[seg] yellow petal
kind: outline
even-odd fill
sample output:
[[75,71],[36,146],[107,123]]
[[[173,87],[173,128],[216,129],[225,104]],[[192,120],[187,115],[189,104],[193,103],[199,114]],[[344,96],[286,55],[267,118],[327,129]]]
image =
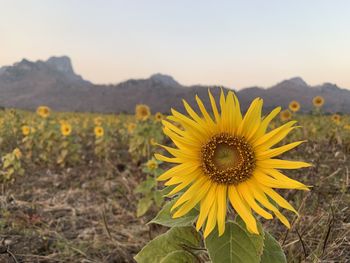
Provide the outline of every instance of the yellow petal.
[[259,187],[272,199],[280,206],[284,208],[293,212],[298,215],[298,213],[286,200],[275,191],[269,187],[267,187],[263,185],[260,184]]
[[196,95],[196,100],[199,108],[201,112],[207,123],[211,125],[211,126],[214,125],[214,122],[208,113],[201,99]]
[[263,152],[257,152],[256,154],[256,158],[259,160],[268,159],[282,154],[300,145],[302,143],[307,141],[298,141],[276,148],[267,150]]
[[217,201],[217,205],[218,211],[217,216],[218,228],[219,236],[220,236],[224,233],[225,229],[225,220],[227,207],[226,206],[227,198],[226,200],[227,192],[227,185],[221,184],[219,184],[217,188],[217,198],[216,196]]
[[220,121],[220,116],[217,108],[215,100],[211,93],[209,89],[208,88],[208,92],[212,108],[214,116],[215,119],[218,124],[219,119]]
[[259,98],[256,98],[251,104],[246,113],[238,129],[238,134],[239,134],[243,136],[248,140],[252,137],[258,128],[260,124],[261,120],[261,113],[263,101]]
[[172,155],[183,160],[184,162],[189,161],[200,161],[200,155],[193,151],[188,149],[177,149],[163,145],[159,144],[156,144],[159,146],[163,148],[169,152]]
[[273,218],[272,215],[259,206],[256,202],[253,195],[248,186],[244,181],[237,186],[237,189],[240,194],[242,199],[245,199],[248,204],[253,210],[264,218],[267,219],[271,219]]
[[296,127],[291,127],[297,122],[295,121],[291,121],[287,123],[278,128],[275,129],[264,135],[260,137],[255,141],[251,141],[256,151],[263,151],[268,149],[279,142],[280,141],[287,136],[289,132],[293,130]]
[[267,168],[286,169],[295,169],[309,167],[311,166],[311,164],[303,162],[298,161],[294,161],[277,159],[268,159],[266,160],[262,160],[257,162],[257,166],[263,168]]
[[190,162],[185,162],[187,163],[183,163],[171,168],[158,177],[157,180],[161,181],[169,179],[172,177],[177,175],[178,174],[186,173],[189,174],[191,173],[199,167]]
[[254,217],[251,212],[244,203],[245,201],[241,199],[241,198],[235,186],[231,184],[228,188],[228,193],[229,199],[232,205],[235,210],[240,216],[245,223],[247,227],[248,230],[256,234],[259,234],[256,221]]
[[260,178],[258,178],[259,176],[254,177],[259,181],[259,182],[267,186],[275,188],[276,188],[297,189],[309,191],[309,188],[305,185],[301,183],[286,176],[277,170],[275,169],[260,169],[264,176]]
[[201,123],[203,126],[205,122],[203,120],[192,108],[184,99],[183,102],[185,108],[188,113],[192,118],[195,122],[200,123]]
[[179,158],[172,158],[164,156],[160,154],[156,154],[154,155],[157,160],[163,161],[171,163],[183,163],[183,160]]
[[200,169],[196,169],[196,170],[190,173],[187,171],[181,174],[178,174],[174,176],[168,181],[165,184],[165,186],[167,186],[179,184],[185,182],[189,183],[188,184],[194,180],[194,179],[199,177],[202,173]]
[[238,99],[236,95],[233,93],[235,108],[234,107],[235,119],[235,126],[237,130],[240,125],[242,121],[242,115],[240,107],[240,104]]
[[253,141],[260,137],[264,135],[268,127],[268,126],[272,120],[272,119],[276,117],[281,110],[281,107],[277,107],[271,112],[262,120],[260,125],[257,131],[253,137],[252,139]]
[[[199,203],[207,193],[211,185],[211,183],[208,179],[207,182],[197,191],[191,193],[193,194],[191,198],[185,203],[174,213],[173,218],[177,218],[182,216],[186,214],[192,209],[193,209],[195,205],[197,205],[198,201]],[[192,191],[195,189],[190,189],[187,191],[191,190]]]
[[246,181],[254,195],[255,199],[269,210],[273,211],[276,216],[286,227],[290,228],[290,225],[286,217],[282,215],[276,207],[270,203],[265,194],[259,187],[257,187],[255,182],[251,182],[254,180],[248,180]]
[[174,205],[172,206],[171,211],[172,211],[184,203],[192,198],[198,193],[201,188],[205,188],[204,187],[209,181],[206,176],[202,176],[194,182],[180,197]]
[[183,137],[173,132],[169,129],[166,126],[163,130],[164,134],[168,136],[174,143],[177,147],[181,148],[188,147],[192,149],[199,149],[201,144],[199,140],[196,141],[192,139],[195,138],[190,134],[186,135],[188,136],[183,136]]
[[213,183],[204,199],[202,199],[200,207],[200,212],[199,216],[197,220],[196,226],[197,232],[200,229],[208,216],[209,211],[213,204],[216,199],[217,193],[216,195],[217,184],[215,184]]
[[215,228],[217,215],[217,202],[214,201],[212,205],[211,210],[210,210],[206,225],[204,233],[204,238],[206,238],[213,230]]

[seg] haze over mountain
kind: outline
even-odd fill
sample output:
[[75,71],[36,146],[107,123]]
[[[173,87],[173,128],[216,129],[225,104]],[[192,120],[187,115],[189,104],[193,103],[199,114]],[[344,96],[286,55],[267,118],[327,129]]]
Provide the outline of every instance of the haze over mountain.
[[[191,103],[195,103],[194,95],[198,94],[206,105],[210,105],[207,93],[208,86],[197,85],[193,86],[183,86],[170,76],[161,74],[155,74],[146,79],[131,79],[115,85],[97,85],[85,80],[75,73],[69,56],[52,57],[45,61],[32,62],[25,59],[10,66],[0,67],[0,106],[34,110],[40,105],[46,105],[57,111],[82,111],[109,113],[114,112],[134,112],[135,104],[144,103],[150,106],[153,112],[169,112],[172,107],[183,111],[182,98]],[[339,88],[336,84],[326,83],[316,86],[311,86],[298,76],[281,82],[269,88],[253,87],[243,89],[237,92],[244,110],[256,96],[263,97],[265,109],[270,109],[276,106],[286,107],[292,99],[300,102],[302,106],[302,111],[309,111],[312,107],[312,98],[318,95],[324,96],[326,103],[323,109],[328,112],[339,112],[350,113],[350,90]],[[220,93],[220,88],[213,88],[212,92],[217,95]]]

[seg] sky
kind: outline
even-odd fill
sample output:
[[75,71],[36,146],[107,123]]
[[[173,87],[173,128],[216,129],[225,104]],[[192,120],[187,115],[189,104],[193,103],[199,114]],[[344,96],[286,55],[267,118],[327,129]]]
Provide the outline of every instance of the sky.
[[291,1],[271,0],[239,0],[234,1],[182,0],[171,1],[165,0],[49,0],[0,0],[0,66],[10,65],[24,58],[31,60],[45,60],[52,56],[68,55],[72,60],[75,71],[86,79],[99,84],[117,83],[132,78],[146,78],[155,73],[169,74],[184,85],[202,84],[209,85],[221,85],[238,89],[254,85],[267,87],[288,78],[300,76],[309,84],[314,85],[330,82],[345,88],[350,88],[350,0],[295,0]]

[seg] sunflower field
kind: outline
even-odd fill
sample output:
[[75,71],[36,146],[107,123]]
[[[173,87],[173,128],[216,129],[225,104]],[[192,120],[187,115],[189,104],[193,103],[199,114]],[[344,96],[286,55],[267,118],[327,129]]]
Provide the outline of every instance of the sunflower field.
[[262,99],[256,98],[246,112],[241,112],[239,101],[232,92],[224,93],[217,99],[209,93],[211,107],[206,108],[200,99],[196,97],[197,105],[184,104],[185,112],[172,111],[170,115],[150,111],[150,105],[135,105],[135,115],[116,114],[70,113],[56,112],[43,104],[34,112],[12,109],[0,110],[0,178],[1,184],[0,209],[0,262],[249,262],[350,262],[350,188],[350,116],[343,114],[326,114],[321,108],[327,103],[321,95],[313,98],[314,110],[306,114],[302,111],[303,105],[293,100],[285,110],[278,107],[271,112],[265,112]]

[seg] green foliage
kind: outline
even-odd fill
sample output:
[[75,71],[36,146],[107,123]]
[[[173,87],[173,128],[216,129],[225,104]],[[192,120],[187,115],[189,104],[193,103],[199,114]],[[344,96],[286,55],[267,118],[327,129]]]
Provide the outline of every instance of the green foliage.
[[164,263],[181,262],[198,262],[193,249],[200,248],[201,241],[201,237],[193,227],[173,227],[167,232],[157,237],[151,241],[135,256],[135,260],[139,263],[149,263],[160,262]]
[[177,200],[178,199],[174,199],[174,200],[167,202],[157,215],[150,223],[153,223],[169,227],[180,227],[189,226],[193,225],[193,224],[199,213],[200,212],[196,209],[192,209],[190,212],[183,216],[178,218],[172,218],[170,210],[171,210],[171,208]]
[[[220,238],[216,229],[207,238],[205,241],[206,248],[213,263],[228,263],[232,262],[259,263],[263,250],[264,234],[258,235],[249,233],[246,228],[239,220],[234,221],[236,222],[229,221],[226,223],[226,227],[225,232]],[[261,226],[259,226],[259,230],[263,233]]]
[[16,148],[11,152],[7,154],[2,157],[2,168],[0,172],[2,181],[8,181],[12,179],[16,175],[18,175],[23,176],[25,171],[22,167],[21,162],[21,158],[22,154],[18,148]]
[[280,245],[272,236],[272,235],[267,232],[265,232],[264,244],[264,248],[263,253],[261,257],[261,263],[286,263],[287,261],[285,256]]
[[[153,203],[158,207],[162,205],[164,198],[162,192],[159,190],[157,190],[158,185],[157,182],[157,177],[164,171],[157,166],[162,162],[151,159],[143,166],[145,166],[143,170],[144,173],[148,174],[145,180],[143,181],[135,188],[134,193],[137,194],[141,194],[143,197],[138,201],[137,208],[137,218],[143,215],[152,207]],[[151,163],[153,165],[148,165]]]

